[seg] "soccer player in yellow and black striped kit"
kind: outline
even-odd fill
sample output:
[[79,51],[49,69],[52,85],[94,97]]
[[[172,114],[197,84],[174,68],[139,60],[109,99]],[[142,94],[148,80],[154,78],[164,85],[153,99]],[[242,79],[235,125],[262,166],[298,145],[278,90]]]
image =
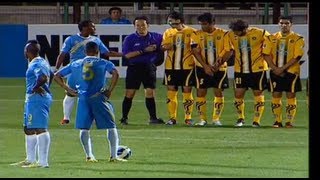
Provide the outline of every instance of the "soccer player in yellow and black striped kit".
[[168,53],[165,59],[165,76],[163,82],[163,84],[167,86],[167,104],[169,115],[169,119],[166,124],[169,125],[175,125],[177,122],[177,111],[178,103],[177,96],[179,87],[182,87],[183,95],[183,102],[185,117],[185,123],[192,126],[193,122],[191,115],[193,108],[194,100],[192,94],[192,88],[194,81],[194,76],[193,71],[195,63],[194,62],[194,58],[191,51],[190,39],[191,35],[196,29],[185,25],[184,22],[184,18],[182,14],[174,11],[168,15],[167,20],[171,28],[167,29],[163,34],[162,49]]
[[235,98],[234,104],[236,108],[238,119],[235,126],[240,127],[244,125],[245,119],[245,115],[244,111],[245,107],[244,96],[249,87],[253,90],[254,100],[254,114],[252,126],[255,127],[260,127],[260,122],[262,114],[264,111],[264,107],[265,101],[263,92],[267,87],[267,79],[266,72],[268,69],[267,63],[263,57],[262,48],[267,36],[270,35],[266,30],[254,27],[248,27],[248,23],[246,21],[239,19],[233,21],[229,24],[229,28],[233,31],[228,32],[229,44],[226,44],[225,50],[234,49],[235,53],[234,76]]
[[[223,91],[225,88],[229,88],[227,72],[227,66],[226,59],[229,59],[232,53],[231,51],[224,51],[224,43],[228,43],[228,39],[226,37],[227,31],[220,28],[215,27],[215,19],[211,13],[204,13],[198,16],[198,21],[201,27],[201,29],[192,34],[191,39],[191,45],[196,61],[195,71],[197,94],[196,105],[198,113],[200,117],[200,121],[195,125],[203,126],[207,124],[207,118],[206,114],[207,110],[207,102],[206,97],[208,88],[213,88],[214,96],[213,105],[212,124],[214,125],[221,126],[220,117],[223,110],[224,104],[224,100]],[[219,66],[215,70],[215,65],[219,64]],[[220,62],[224,62],[220,66]]]
[[286,120],[285,127],[289,128],[293,127],[293,122],[295,117],[297,106],[296,93],[302,90],[301,86],[300,75],[300,64],[299,62],[302,57],[304,53],[304,38],[300,35],[296,33],[291,30],[292,24],[292,16],[279,16],[279,25],[281,30],[277,32],[270,37],[270,43],[274,46],[266,46],[272,48],[264,48],[267,53],[271,52],[271,55],[266,55],[265,57],[271,69],[270,74],[269,88],[272,93],[272,101],[271,105],[273,114],[275,118],[275,121],[273,125],[274,128],[282,127],[282,92],[286,92],[287,103],[286,108]]

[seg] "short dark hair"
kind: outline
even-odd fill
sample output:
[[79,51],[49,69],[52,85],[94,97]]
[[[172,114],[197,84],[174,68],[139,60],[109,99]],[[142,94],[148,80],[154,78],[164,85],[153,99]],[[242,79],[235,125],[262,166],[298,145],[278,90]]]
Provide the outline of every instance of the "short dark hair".
[[149,20],[147,16],[141,15],[143,16],[137,16],[133,21],[134,26],[135,25],[135,21],[138,20],[145,20],[147,24],[149,24]]
[[248,23],[245,21],[241,19],[237,19],[230,22],[232,23],[229,24],[229,28],[233,31],[242,31],[248,28]]
[[86,52],[94,52],[98,51],[98,44],[92,41],[91,41],[87,43],[86,42],[85,50],[86,48]]
[[197,20],[201,22],[208,22],[209,24],[213,24],[211,23],[215,22],[215,18],[212,14],[208,12],[209,13],[204,13],[198,16]]
[[27,52],[29,52],[33,54],[34,55],[38,55],[40,51],[40,45],[38,41],[34,39],[30,40],[28,40],[26,44],[27,44],[27,49],[26,47]]
[[89,24],[94,23],[90,20],[84,20],[80,22],[79,21],[78,27],[79,31],[82,31],[83,27],[89,27]]
[[109,12],[109,15],[111,15],[111,13],[113,10],[117,10],[121,13],[119,14],[122,14],[122,9],[119,7],[111,7],[108,12]]
[[184,19],[183,14],[176,11],[172,11],[167,17],[167,19],[170,18],[174,19],[179,20],[182,22],[180,23],[184,23]]
[[39,44],[39,41],[35,39],[31,39],[33,40],[29,40],[25,43],[28,44],[28,43],[35,44]]
[[280,21],[282,19],[289,20],[291,24],[292,22],[293,17],[289,15],[286,16],[282,15],[280,17],[279,15],[278,21]]

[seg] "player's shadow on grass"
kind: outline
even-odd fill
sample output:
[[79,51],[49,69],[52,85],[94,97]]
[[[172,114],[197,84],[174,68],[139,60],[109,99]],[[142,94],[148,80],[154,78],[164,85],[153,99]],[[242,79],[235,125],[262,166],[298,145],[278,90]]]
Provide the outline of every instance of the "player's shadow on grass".
[[240,127],[236,127],[233,125],[227,125],[217,126],[209,124],[208,124],[205,126],[198,126],[194,125],[190,126],[183,124],[169,125],[163,124],[159,124],[153,125],[155,124],[150,125],[146,123],[147,124],[140,124],[132,123],[128,125],[117,124],[117,128],[122,129],[142,129],[140,128],[146,129],[150,129],[169,128],[218,128],[224,128],[241,129],[245,128],[246,129],[287,129],[287,130],[294,129],[309,129],[309,127],[305,126],[295,126],[292,128],[284,128],[286,127],[279,128],[275,128],[271,126],[273,125],[262,125],[259,127],[252,127],[252,125],[250,124],[245,124],[244,126]]
[[[166,166],[170,165],[179,166],[193,166],[195,167],[200,166],[205,168],[208,167],[222,168],[239,169],[237,168],[244,169],[262,169],[279,170],[294,171],[298,171],[303,172],[308,170],[304,170],[293,168],[282,167],[268,166],[252,166],[244,165],[246,166],[236,165],[227,165],[217,164],[211,163],[213,164],[197,163],[187,163],[171,162],[167,162],[163,161],[161,162],[157,162],[158,165],[162,164]],[[136,162],[133,163],[137,164],[145,164],[152,165],[155,163],[153,162],[143,161],[140,161]]]
[[[145,168],[141,169],[135,169],[134,164],[144,165],[148,165],[149,167],[153,166],[155,162],[139,161],[128,161],[125,166],[128,168],[123,169],[124,163],[118,163],[113,165],[112,169],[108,168],[102,169],[99,167],[95,168],[91,166],[86,168],[80,167],[73,167],[76,169],[86,171],[90,171],[99,172],[103,171],[122,172],[128,176],[128,173],[139,173],[143,172],[146,174],[160,174],[162,171],[165,175],[170,176],[170,174],[174,174],[174,178],[179,174],[183,175],[194,176],[195,172],[189,169],[191,167],[195,167],[199,166],[203,167],[201,172],[201,176],[216,177],[228,177],[232,176],[232,173],[221,173],[221,168],[224,168],[232,170],[237,169],[249,170],[250,169],[254,170],[267,169],[278,171],[280,170],[287,171],[306,172],[309,170],[304,170],[293,168],[281,167],[269,166],[271,167],[265,166],[252,166],[244,165],[246,166],[233,165],[211,164],[189,163],[167,162],[161,161],[163,162],[156,162],[158,166],[162,165],[163,169],[158,168],[157,170]],[[178,167],[186,166],[184,170],[172,168],[169,168],[173,166],[180,166]],[[118,164],[119,168],[116,167]],[[128,165],[132,164],[132,166]]]

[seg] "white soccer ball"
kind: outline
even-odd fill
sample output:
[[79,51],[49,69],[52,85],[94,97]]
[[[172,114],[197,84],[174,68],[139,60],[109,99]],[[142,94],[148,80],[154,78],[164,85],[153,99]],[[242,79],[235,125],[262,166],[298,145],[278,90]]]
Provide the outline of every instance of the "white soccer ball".
[[118,148],[117,154],[119,158],[126,159],[130,158],[132,154],[132,152],[130,148],[126,146],[122,145],[119,145]]

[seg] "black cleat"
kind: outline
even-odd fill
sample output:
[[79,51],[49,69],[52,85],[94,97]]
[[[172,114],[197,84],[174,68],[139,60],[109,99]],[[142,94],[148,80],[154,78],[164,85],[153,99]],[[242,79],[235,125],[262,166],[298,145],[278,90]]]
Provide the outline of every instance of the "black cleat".
[[273,125],[274,128],[279,128],[283,127],[283,126],[281,122],[275,121]]
[[173,125],[177,124],[177,123],[175,119],[169,119],[166,123],[166,125]]
[[252,127],[260,127],[260,124],[257,122],[253,122],[252,125]]
[[149,124],[165,124],[165,122],[160,118],[156,118],[158,119],[150,119]]
[[239,118],[236,123],[235,125],[236,127],[240,127],[244,125],[245,121],[243,120],[245,119]]
[[124,125],[128,125],[128,119],[126,118],[121,118],[120,121],[121,124]]

